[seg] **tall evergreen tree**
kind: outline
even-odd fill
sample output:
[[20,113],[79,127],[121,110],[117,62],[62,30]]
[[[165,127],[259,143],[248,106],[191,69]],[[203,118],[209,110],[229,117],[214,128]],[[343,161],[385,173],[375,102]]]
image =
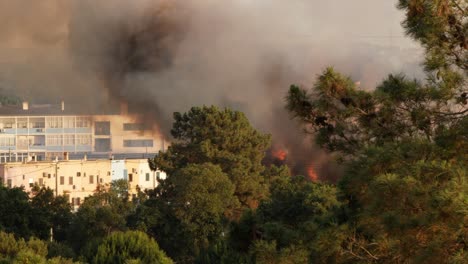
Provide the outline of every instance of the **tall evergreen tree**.
[[149,162],[152,169],[158,168],[167,172],[169,178],[173,172],[190,164],[202,164],[208,162],[220,166],[223,172],[227,174],[235,187],[235,193],[240,205],[235,215],[240,215],[243,209],[250,208],[256,208],[262,198],[266,197],[267,191],[267,183],[262,175],[264,167],[261,163],[265,153],[270,144],[270,135],[262,134],[253,128],[243,113],[226,109],[221,109],[214,107],[205,107],[194,107],[188,112],[183,114],[179,113],[174,114],[175,121],[171,133],[175,139],[166,152],[162,152]]
[[[400,0],[399,7],[406,11],[407,18],[403,23],[409,35],[420,41],[426,51],[425,67],[428,78],[425,82],[410,80],[403,75],[391,75],[373,91],[359,90],[350,79],[329,68],[320,75],[312,90],[306,90],[297,86],[291,86],[287,99],[287,107],[309,132],[315,134],[317,143],[332,153],[336,153],[346,166],[346,172],[339,184],[339,197],[347,206],[346,222],[337,229],[325,229],[315,242],[317,246],[316,257],[324,261],[335,261],[348,263],[463,263],[467,258],[467,198],[468,130],[466,78],[467,74],[466,17],[467,1],[447,0]],[[330,252],[326,247],[335,249]]]

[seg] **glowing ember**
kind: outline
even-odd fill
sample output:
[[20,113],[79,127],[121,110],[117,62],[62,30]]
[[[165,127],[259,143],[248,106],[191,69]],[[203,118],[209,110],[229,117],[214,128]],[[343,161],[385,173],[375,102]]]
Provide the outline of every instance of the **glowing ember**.
[[284,161],[285,160],[287,156],[287,152],[286,151],[282,149],[278,149],[278,150],[273,151],[272,155],[277,159],[281,161]]
[[307,168],[307,174],[309,175],[307,175],[311,181],[317,182],[318,180],[318,176],[313,165],[311,164],[313,163],[310,163]]

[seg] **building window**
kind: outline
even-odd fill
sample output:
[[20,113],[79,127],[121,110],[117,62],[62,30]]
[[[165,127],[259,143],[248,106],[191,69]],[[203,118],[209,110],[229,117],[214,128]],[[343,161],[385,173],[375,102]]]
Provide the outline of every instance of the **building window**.
[[88,128],[90,127],[91,121],[90,117],[76,117],[76,127],[79,128]]
[[62,118],[63,117],[47,117],[47,127],[50,128],[61,128],[63,127]]
[[73,117],[64,117],[63,120],[63,127],[66,128],[74,128],[75,126],[75,118]]
[[92,140],[92,136],[90,135],[77,135],[76,138],[76,144],[79,145],[91,145]]
[[79,177],[81,176],[81,172],[78,172],[76,173],[78,178]]
[[15,118],[0,118],[0,128],[6,129],[10,129],[15,127]]
[[124,147],[153,147],[153,140],[151,139],[145,139],[143,140],[124,140],[123,143]]
[[94,184],[94,177],[95,176],[91,175],[89,177],[89,184]]
[[146,173],[146,181],[149,181],[150,179],[150,173]]
[[28,128],[28,122],[27,118],[18,118],[17,121],[17,128]]
[[81,203],[80,198],[81,197],[76,197],[75,200],[75,204],[76,206],[80,206]]
[[105,121],[101,122],[95,122],[95,135],[110,135],[110,122],[108,121]]
[[39,186],[43,186],[43,179],[41,178],[39,178]]
[[62,146],[63,139],[62,135],[47,135],[46,142],[47,145],[50,146]]
[[38,117],[36,118],[30,118],[29,120],[29,124],[30,122],[29,128],[45,128],[45,118],[43,117]]
[[64,135],[63,140],[64,145],[67,146],[71,146],[75,145],[75,136],[73,135]]
[[15,146],[15,137],[0,137],[0,147],[11,147]]
[[10,188],[12,188],[12,179],[8,179],[7,182],[7,186]]
[[96,138],[95,141],[95,151],[98,152],[109,152],[111,149],[111,142],[109,138],[100,139]]
[[73,177],[69,177],[69,185],[73,185]]
[[129,178],[129,181],[132,182],[133,180],[133,174],[128,174]]
[[124,123],[123,126],[123,130],[126,131],[143,131],[147,129],[148,129],[148,125],[141,123]]
[[64,176],[60,176],[60,185],[64,185]]

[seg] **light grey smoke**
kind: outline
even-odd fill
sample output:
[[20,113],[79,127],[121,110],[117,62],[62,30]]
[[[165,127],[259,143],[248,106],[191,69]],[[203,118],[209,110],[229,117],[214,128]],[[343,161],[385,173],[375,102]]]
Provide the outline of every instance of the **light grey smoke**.
[[13,90],[21,96],[35,100],[77,100],[92,107],[108,100],[127,101],[149,120],[158,123],[165,134],[169,130],[172,111],[184,111],[195,105],[217,105],[233,107],[246,113],[257,128],[272,133],[275,141],[282,147],[291,148],[290,154],[305,161],[324,155],[311,147],[305,148],[298,128],[283,109],[285,93],[291,83],[309,86],[324,67],[331,65],[360,82],[362,87],[370,90],[390,72],[405,72],[411,75],[420,75],[419,58],[420,48],[404,36],[400,25],[403,15],[395,9],[395,1],[381,0],[344,1],[340,0],[232,0],[228,1],[206,0],[202,1],[154,0],[0,0],[0,85]]

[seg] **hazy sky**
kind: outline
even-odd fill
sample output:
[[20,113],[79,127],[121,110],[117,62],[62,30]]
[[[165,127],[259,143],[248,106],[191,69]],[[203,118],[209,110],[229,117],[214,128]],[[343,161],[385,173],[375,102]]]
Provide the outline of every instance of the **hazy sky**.
[[[295,67],[307,67],[311,69],[293,69],[299,73],[316,74],[318,70],[328,65],[333,65],[370,86],[379,81],[390,71],[418,72],[418,45],[404,35],[400,24],[404,15],[395,8],[396,1],[386,0],[355,0],[351,1],[339,0],[254,0],[220,1],[211,0],[193,1],[175,1],[188,10],[191,27],[178,59],[187,61],[206,52],[206,56],[219,57],[213,64],[216,69],[218,63],[228,61],[235,64],[240,59],[250,60],[249,64],[259,62],[259,58],[251,59],[252,53],[268,53],[283,57],[287,61],[294,61]],[[172,1],[150,0],[43,0],[39,1],[21,0],[0,0],[0,80],[32,95],[36,94],[33,86],[39,85],[48,87],[56,93],[64,89],[62,80],[81,79],[73,69],[73,63],[69,55],[69,36],[75,28],[70,28],[70,21],[88,28],[90,34],[79,32],[89,38],[97,27],[106,29],[107,24],[120,20],[135,20],[150,6]],[[90,23],[89,17],[103,17],[95,24]],[[222,50],[232,50],[228,53],[216,54]],[[197,48],[190,51],[190,45]],[[82,45],[90,44],[83,40]]]

